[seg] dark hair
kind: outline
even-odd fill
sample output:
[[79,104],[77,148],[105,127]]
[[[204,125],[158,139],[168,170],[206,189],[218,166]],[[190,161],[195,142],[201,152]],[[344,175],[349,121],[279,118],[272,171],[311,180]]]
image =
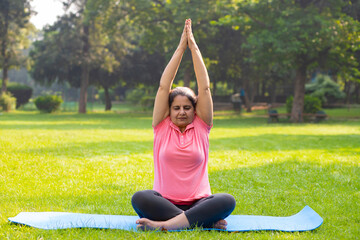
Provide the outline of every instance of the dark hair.
[[192,105],[194,108],[196,107],[197,97],[192,89],[191,89],[187,87],[176,87],[170,91],[169,98],[169,106],[170,108],[173,102],[175,97],[179,95],[184,96],[185,96],[189,99],[192,104]]

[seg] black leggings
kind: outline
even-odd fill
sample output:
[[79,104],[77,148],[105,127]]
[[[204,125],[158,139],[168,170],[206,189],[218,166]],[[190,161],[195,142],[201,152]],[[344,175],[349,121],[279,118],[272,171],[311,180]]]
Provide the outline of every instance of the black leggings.
[[229,194],[220,193],[209,196],[196,201],[196,202],[191,205],[177,205],[164,198],[161,194],[153,190],[145,190],[134,193],[131,201],[134,209],[140,218],[147,218],[154,221],[165,221],[174,217],[184,212],[190,224],[190,227],[198,227],[211,228],[218,221],[225,218],[231,214],[235,207],[236,202],[233,196]]

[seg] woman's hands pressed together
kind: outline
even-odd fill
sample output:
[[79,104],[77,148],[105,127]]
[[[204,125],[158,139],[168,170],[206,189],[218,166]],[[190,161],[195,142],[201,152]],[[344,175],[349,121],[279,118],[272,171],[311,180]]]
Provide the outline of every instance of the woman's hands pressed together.
[[188,46],[191,51],[198,49],[195,39],[192,32],[192,28],[191,23],[192,25],[191,19],[186,19],[184,27],[179,44],[178,48],[184,51],[185,51]]
[[185,23],[185,27],[187,36],[187,40],[189,48],[192,51],[198,49],[198,47],[196,43],[195,39],[192,32],[192,28],[191,23],[192,25],[191,19],[186,19]]
[[185,51],[188,45],[188,40],[186,28],[186,21],[184,27],[184,28],[182,33],[178,48],[182,50],[183,51]]

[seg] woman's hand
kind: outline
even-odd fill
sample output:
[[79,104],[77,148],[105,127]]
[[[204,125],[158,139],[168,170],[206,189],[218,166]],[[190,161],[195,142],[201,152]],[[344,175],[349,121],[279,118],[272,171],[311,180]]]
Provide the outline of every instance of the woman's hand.
[[181,37],[178,48],[184,51],[185,51],[188,45],[188,39],[186,31],[186,21],[187,21],[186,19],[183,31]]
[[187,39],[188,45],[191,51],[198,49],[198,47],[196,43],[195,39],[192,32],[191,21],[191,19],[187,19],[185,23],[186,32],[187,36]]

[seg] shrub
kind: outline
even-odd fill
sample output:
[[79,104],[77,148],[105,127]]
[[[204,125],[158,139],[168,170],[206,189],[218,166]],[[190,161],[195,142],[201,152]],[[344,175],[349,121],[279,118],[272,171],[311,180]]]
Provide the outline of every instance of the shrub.
[[140,88],[135,88],[137,89],[128,90],[126,93],[126,101],[127,101],[133,104],[138,104],[141,100],[145,94],[145,92],[144,90]]
[[330,99],[334,99],[338,100],[344,98],[346,94],[342,92],[338,83],[334,82],[329,76],[325,75],[318,75],[313,83],[306,84],[306,93],[311,96],[319,98],[321,100],[322,104],[327,104]]
[[[98,92],[100,101],[103,103],[105,103],[106,102],[105,97],[105,93],[104,89],[100,89]],[[109,89],[109,93],[111,101],[114,101],[115,99],[115,94],[113,89]]]
[[61,97],[62,96],[52,95],[44,95],[46,96],[41,96],[35,99],[35,104],[38,110],[49,113],[59,110],[60,106],[63,101]]
[[7,88],[10,93],[16,98],[16,108],[18,108],[23,105],[24,105],[29,102],[30,97],[31,98],[33,90],[32,88],[26,85],[15,83],[10,83]]
[[233,94],[233,89],[230,87],[229,86],[227,82],[218,82],[216,85],[216,96],[229,96]]
[[144,110],[148,109],[152,109],[154,106],[155,97],[153,96],[144,96],[143,98],[142,96],[140,103]]
[[16,103],[16,98],[11,95],[13,94],[9,93],[3,93],[0,97],[0,106],[2,109],[2,110],[7,112],[12,110],[15,109]]
[[[321,105],[322,107],[321,101],[319,98],[308,95],[305,95],[304,102],[304,113],[315,113],[321,110]],[[286,101],[286,109],[288,113],[291,113],[293,101],[293,96],[289,96]]]

